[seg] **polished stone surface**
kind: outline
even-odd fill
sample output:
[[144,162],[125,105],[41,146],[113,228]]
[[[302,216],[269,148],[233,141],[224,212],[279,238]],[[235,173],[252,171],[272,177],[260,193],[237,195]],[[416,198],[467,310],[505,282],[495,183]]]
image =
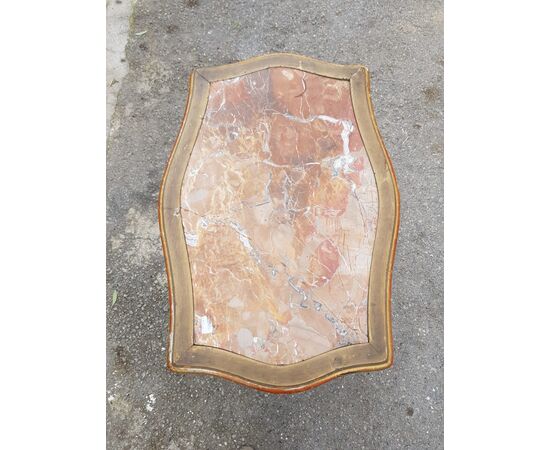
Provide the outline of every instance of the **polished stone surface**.
[[196,344],[217,347],[272,364],[292,364],[341,346],[368,342],[367,311],[368,283],[378,210],[377,190],[374,176],[354,118],[349,82],[287,68],[272,68],[211,84],[206,113],[188,165],[182,189],[181,212],[190,261],[195,311],[194,338]]

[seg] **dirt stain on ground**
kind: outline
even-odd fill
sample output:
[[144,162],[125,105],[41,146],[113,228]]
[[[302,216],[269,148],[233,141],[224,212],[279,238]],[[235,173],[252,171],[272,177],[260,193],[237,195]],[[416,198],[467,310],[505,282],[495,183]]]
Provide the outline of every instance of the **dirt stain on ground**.
[[128,353],[125,347],[121,345],[119,345],[114,348],[114,363],[115,371],[122,373],[127,372],[129,367],[130,362],[130,358]]
[[439,88],[435,86],[431,86],[431,87],[426,88],[422,91],[427,102],[428,103],[434,103],[440,98],[441,92]]

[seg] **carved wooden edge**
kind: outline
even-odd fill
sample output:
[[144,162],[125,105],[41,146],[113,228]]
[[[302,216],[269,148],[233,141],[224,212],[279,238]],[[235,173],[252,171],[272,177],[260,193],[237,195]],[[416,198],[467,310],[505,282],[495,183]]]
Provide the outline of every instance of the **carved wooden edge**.
[[[370,92],[370,81],[368,71],[364,66],[334,64],[294,54],[276,53],[259,56],[233,64],[193,70],[190,76],[188,97],[184,117],[165,169],[160,188],[158,214],[161,238],[167,273],[170,310],[167,365],[170,370],[180,373],[198,373],[214,375],[260,390],[273,393],[296,393],[315,387],[338,376],[353,372],[381,370],[393,364],[393,352],[391,318],[391,296],[392,274],[399,224],[399,193],[394,170],[376,122]],[[379,214],[369,281],[368,308],[368,325],[369,343],[355,344],[331,350],[303,361],[287,365],[271,365],[222,349],[193,344],[194,315],[193,310],[193,291],[189,261],[182,222],[179,214],[181,189],[190,155],[197,137],[207,105],[210,83],[251,73],[271,67],[287,67],[337,79],[349,80],[353,107],[360,134],[374,173],[379,196]]]

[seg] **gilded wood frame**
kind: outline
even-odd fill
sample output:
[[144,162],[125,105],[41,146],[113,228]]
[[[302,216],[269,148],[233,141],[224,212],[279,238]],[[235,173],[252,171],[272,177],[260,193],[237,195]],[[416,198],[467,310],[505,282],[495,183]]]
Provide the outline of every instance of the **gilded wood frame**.
[[[264,55],[233,64],[193,70],[190,76],[189,91],[184,118],[165,170],[160,189],[158,213],[161,236],[167,271],[170,310],[167,364],[172,371],[183,373],[199,373],[215,375],[261,390],[276,393],[291,393],[303,391],[346,373],[379,370],[391,366],[393,359],[391,320],[391,289],[392,271],[399,224],[399,193],[393,168],[376,123],[370,93],[369,71],[361,65],[337,65],[294,54],[278,53]],[[199,131],[207,104],[210,83],[265,69],[271,67],[284,67],[297,69],[328,77],[350,81],[352,102],[361,138],[374,172],[379,197],[379,214],[370,272],[368,302],[368,343],[337,348],[303,361],[287,365],[274,365],[265,363],[222,349],[193,344],[193,291],[189,261],[182,222],[179,214],[181,189],[190,155]]]

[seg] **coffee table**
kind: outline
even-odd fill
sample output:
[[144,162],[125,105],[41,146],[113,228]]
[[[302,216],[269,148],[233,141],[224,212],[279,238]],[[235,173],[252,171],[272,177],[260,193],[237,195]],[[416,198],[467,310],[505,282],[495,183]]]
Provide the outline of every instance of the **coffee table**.
[[399,221],[399,194],[390,159],[377,127],[369,92],[368,69],[359,65],[337,65],[294,54],[269,54],[233,64],[192,70],[184,119],[164,173],[159,200],[159,219],[168,278],[170,310],[167,366],[175,372],[213,374],[271,393],[301,392],[345,373],[389,368],[393,360],[390,310],[391,278]]

